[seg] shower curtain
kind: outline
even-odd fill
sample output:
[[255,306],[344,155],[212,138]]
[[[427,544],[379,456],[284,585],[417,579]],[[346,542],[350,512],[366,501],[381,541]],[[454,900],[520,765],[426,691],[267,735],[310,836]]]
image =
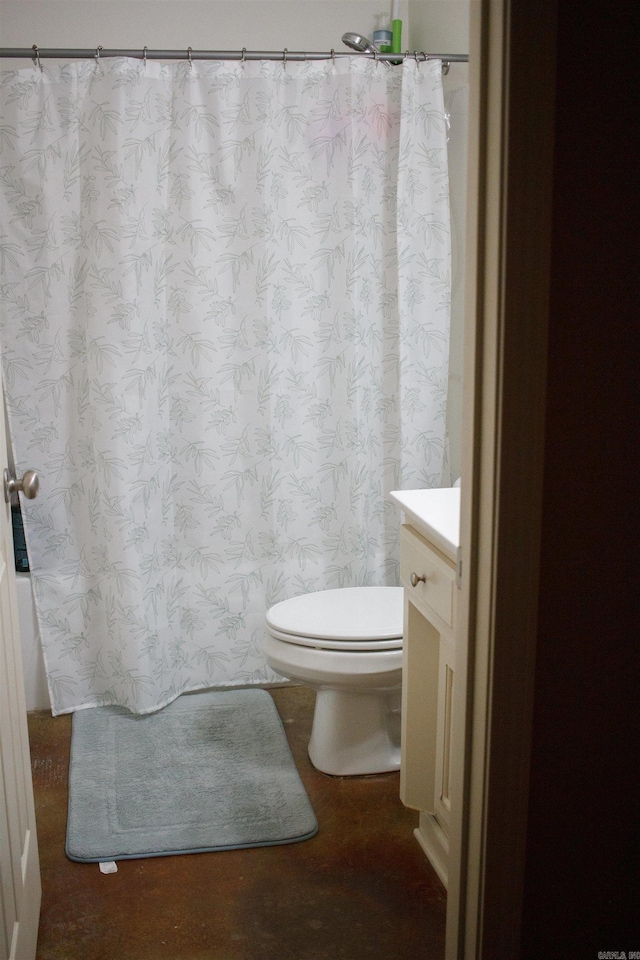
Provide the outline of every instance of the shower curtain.
[[186,690],[274,681],[260,650],[266,606],[293,595],[319,589],[398,582],[398,513],[386,496],[394,488],[439,486],[447,482],[445,420],[450,285],[446,132],[439,63],[406,60],[401,68],[356,58],[314,63],[247,62],[171,63],[106,60],[5,72],[0,77],[0,296],[5,386],[17,470],[34,466],[42,477],[40,498],[23,506],[37,611],[54,713],[115,703],[141,714],[156,710]]

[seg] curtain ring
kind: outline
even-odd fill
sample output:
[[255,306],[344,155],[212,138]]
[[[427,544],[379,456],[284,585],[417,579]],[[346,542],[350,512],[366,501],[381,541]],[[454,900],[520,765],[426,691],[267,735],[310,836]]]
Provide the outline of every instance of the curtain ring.
[[376,64],[377,66],[379,63],[378,54],[378,50],[374,46],[373,53],[373,57]]
[[40,60],[39,51],[37,44],[33,44],[32,49],[34,53],[33,61],[35,66],[39,67],[41,72],[44,71]]
[[147,46],[145,46],[143,50],[143,60],[146,67],[147,59]]
[[241,57],[241,62],[244,64],[246,60],[246,47],[244,47],[242,48]]
[[283,54],[283,64],[286,69],[287,57],[288,49],[284,47]]
[[331,52],[331,58],[334,64],[335,64],[336,58],[335,50],[332,47]]
[[188,49],[188,60],[191,67],[192,65],[192,47],[189,46]]
[[427,54],[423,51],[421,51],[421,55],[422,55],[424,59],[423,62],[426,62],[428,58]]
[[414,59],[416,63],[417,65],[418,63],[418,55],[417,51],[414,51]]
[[103,49],[103,48],[100,44],[96,49],[95,58],[98,63],[100,59],[100,53]]
[[442,64],[442,72],[445,77],[448,73],[450,68],[450,63],[447,61],[443,61]]

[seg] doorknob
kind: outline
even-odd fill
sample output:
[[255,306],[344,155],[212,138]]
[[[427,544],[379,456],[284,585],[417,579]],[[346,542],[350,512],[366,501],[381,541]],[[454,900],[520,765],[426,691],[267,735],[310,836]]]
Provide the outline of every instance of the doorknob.
[[4,469],[4,493],[5,501],[9,504],[11,495],[14,493],[22,492],[25,498],[32,499],[36,497],[39,489],[39,477],[35,470],[29,469],[25,471],[22,478],[18,479],[10,475],[8,469]]

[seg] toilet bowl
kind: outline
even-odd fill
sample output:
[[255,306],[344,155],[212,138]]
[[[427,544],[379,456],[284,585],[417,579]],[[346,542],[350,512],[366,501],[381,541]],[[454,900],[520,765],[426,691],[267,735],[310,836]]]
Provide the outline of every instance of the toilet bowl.
[[312,764],[322,772],[337,776],[364,775],[398,770],[400,766],[400,714],[402,667],[403,587],[355,587],[309,593],[283,601],[267,611],[264,652],[271,668],[283,676],[316,690],[316,703],[308,751]]

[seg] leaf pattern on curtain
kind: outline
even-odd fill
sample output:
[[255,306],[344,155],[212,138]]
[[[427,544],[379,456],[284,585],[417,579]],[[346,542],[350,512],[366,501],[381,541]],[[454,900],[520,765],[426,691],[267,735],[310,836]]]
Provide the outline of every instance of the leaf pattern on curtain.
[[386,496],[392,489],[446,484],[445,418],[450,280],[446,135],[439,62],[405,62],[401,69],[343,58],[335,63],[177,63],[106,60],[2,73],[0,125],[0,291],[4,368],[12,441],[19,470],[35,465],[41,475],[40,499],[23,507],[37,609],[54,712],[115,703],[142,714],[157,709],[188,689],[276,681],[261,652],[266,606],[295,594],[325,588],[398,582],[398,513]]

